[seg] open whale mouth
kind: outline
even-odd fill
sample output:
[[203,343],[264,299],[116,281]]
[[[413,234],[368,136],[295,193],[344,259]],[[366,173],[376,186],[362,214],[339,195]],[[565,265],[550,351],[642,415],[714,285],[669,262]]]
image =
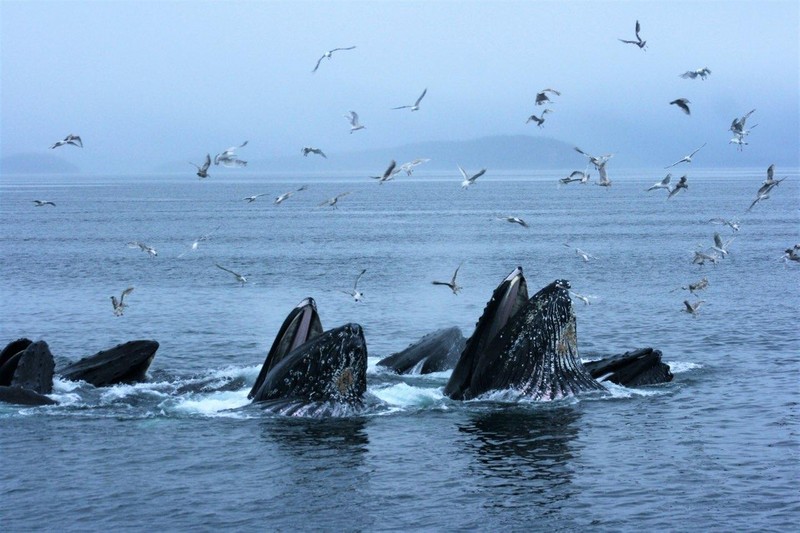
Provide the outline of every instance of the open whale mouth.
[[323,332],[321,322],[317,310],[316,304],[313,298],[308,297],[302,300],[289,314],[284,321],[263,364],[259,374],[248,396],[249,400],[255,396],[262,384],[268,372],[273,368],[288,354],[296,348],[317,336]]
[[454,369],[450,379],[444,390],[445,394],[453,398],[460,399],[472,380],[473,374],[482,354],[493,340],[508,323],[515,314],[527,304],[528,299],[527,284],[523,275],[522,267],[518,266],[498,285],[476,325],[474,333],[468,340],[459,360]]

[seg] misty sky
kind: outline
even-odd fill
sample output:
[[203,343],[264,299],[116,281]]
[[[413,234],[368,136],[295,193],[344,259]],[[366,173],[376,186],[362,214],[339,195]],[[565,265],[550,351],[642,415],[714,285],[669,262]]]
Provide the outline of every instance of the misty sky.
[[[299,155],[301,147],[314,144],[331,154],[431,140],[471,139],[487,135],[522,134],[553,137],[595,153],[616,152],[615,165],[625,167],[625,153],[646,151],[668,164],[708,141],[706,160],[731,166],[797,165],[800,146],[800,9],[797,1],[587,2],[512,1],[333,2],[267,1],[162,2],[4,1],[0,2],[1,156],[23,153],[55,153],[86,171],[120,173],[152,169],[167,161],[194,161],[248,139],[246,160]],[[742,154],[729,144],[731,119],[757,108],[747,125],[758,124]],[[543,109],[533,105],[535,93],[548,86],[561,91],[542,130],[524,120]],[[83,137],[84,150],[66,146],[50,152],[48,146],[71,132]],[[351,135],[343,115],[351,108],[359,113],[366,129]],[[337,53],[312,74],[316,61],[326,49],[354,45],[356,50]],[[636,19],[648,44],[646,52],[616,39],[633,39]],[[705,66],[713,70],[707,81],[681,79],[678,74]],[[412,103],[427,86],[428,93],[419,112],[389,108]],[[682,96],[692,101],[689,117],[668,102]]]

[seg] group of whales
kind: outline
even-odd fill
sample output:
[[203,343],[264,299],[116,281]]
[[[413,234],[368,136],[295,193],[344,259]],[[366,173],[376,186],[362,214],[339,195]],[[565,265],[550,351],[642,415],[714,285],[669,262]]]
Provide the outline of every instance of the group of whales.
[[[453,369],[443,393],[452,400],[470,400],[494,391],[510,391],[522,398],[533,400],[552,400],[605,389],[601,382],[608,381],[627,386],[651,385],[671,381],[670,367],[661,361],[661,351],[646,348],[583,364],[577,350],[576,320],[567,280],[556,280],[529,297],[522,267],[516,267],[495,289],[469,339],[465,339],[457,327],[446,328],[427,335],[404,350],[378,361],[379,366],[398,373],[428,373]],[[355,413],[363,404],[366,391],[367,347],[362,326],[352,323],[324,331],[313,298],[305,298],[289,313],[279,330],[248,396],[253,402],[284,415],[319,416]],[[20,339],[8,345],[0,354],[0,401],[31,405],[54,404],[46,395],[51,393],[55,364],[46,343]],[[140,340],[122,344],[69,365],[56,372],[64,379],[85,381],[97,387],[143,380],[158,347],[155,341]]]

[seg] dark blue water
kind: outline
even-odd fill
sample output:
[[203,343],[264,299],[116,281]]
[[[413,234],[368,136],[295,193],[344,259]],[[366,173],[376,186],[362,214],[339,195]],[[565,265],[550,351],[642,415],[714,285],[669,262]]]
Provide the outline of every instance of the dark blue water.
[[[62,405],[36,408],[0,405],[0,490],[3,530],[134,529],[352,530],[423,529],[792,530],[800,519],[800,352],[800,264],[781,261],[782,251],[800,241],[800,177],[796,170],[764,201],[745,213],[766,171],[692,170],[689,190],[667,201],[665,191],[643,192],[663,175],[660,171],[610,172],[613,187],[555,183],[565,172],[488,175],[463,192],[456,174],[398,179],[380,186],[360,175],[300,180],[278,176],[198,179],[176,176],[83,179],[3,177],[0,187],[0,299],[0,345],[22,336],[46,340],[60,364],[128,340],[149,337],[161,343],[146,384],[99,389],[58,379],[54,396]],[[462,404],[441,395],[449,373],[398,378],[376,370],[374,362],[435,329],[457,324],[468,336],[493,289],[516,265],[523,265],[531,292],[560,277],[593,303],[576,302],[579,350],[584,359],[650,345],[661,349],[676,375],[670,384],[634,390],[609,384],[606,394],[536,404],[500,395]],[[370,356],[367,407],[360,416],[319,420],[279,417],[247,404],[246,395],[285,315],[305,296],[315,297],[325,329],[353,321],[364,326]],[[714,230],[733,240],[728,256],[715,265],[692,265],[693,250],[711,247]],[[109,297],[134,286],[124,317],[114,317]],[[429,282],[448,279],[461,262],[459,296]],[[696,298],[679,288],[707,276],[710,286]],[[277,207],[270,199],[303,183],[310,186]],[[363,267],[360,304],[345,294]],[[737,218],[741,231],[706,223],[712,217]],[[706,300],[696,318],[683,312],[683,300]],[[317,206],[323,199],[347,191],[337,210]],[[125,245],[136,239],[157,249],[157,258]],[[526,219],[529,229],[495,219],[508,214]],[[248,276],[242,287],[215,262]],[[586,264],[572,251],[576,246],[598,257]],[[33,207],[33,199],[53,200],[57,207]],[[250,205],[241,198],[264,192],[270,193]],[[213,231],[192,251],[193,240]]]

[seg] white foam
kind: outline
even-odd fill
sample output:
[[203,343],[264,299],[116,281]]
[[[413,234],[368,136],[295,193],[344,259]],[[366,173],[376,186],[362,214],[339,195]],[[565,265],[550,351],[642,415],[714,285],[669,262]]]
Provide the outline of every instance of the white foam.
[[611,395],[612,398],[628,398],[636,396],[641,396],[645,397],[662,395],[667,393],[667,391],[663,389],[652,389],[628,388],[609,381],[606,381],[601,383],[608,391]]
[[[249,391],[249,387],[236,391],[223,391],[200,395],[194,395],[184,398],[177,398],[172,406],[161,405],[161,409],[173,410],[187,414],[197,414],[207,416],[212,416],[219,415],[223,412],[243,407],[251,403],[247,396]],[[226,412],[225,416],[230,414]]]
[[704,368],[701,364],[689,362],[666,362],[670,367],[670,371],[674,374],[682,373],[701,368]]
[[384,402],[392,406],[405,407],[423,407],[432,405],[440,401],[444,398],[441,388],[426,388],[416,387],[403,383],[398,383],[387,387],[378,389],[370,389],[369,392]]

